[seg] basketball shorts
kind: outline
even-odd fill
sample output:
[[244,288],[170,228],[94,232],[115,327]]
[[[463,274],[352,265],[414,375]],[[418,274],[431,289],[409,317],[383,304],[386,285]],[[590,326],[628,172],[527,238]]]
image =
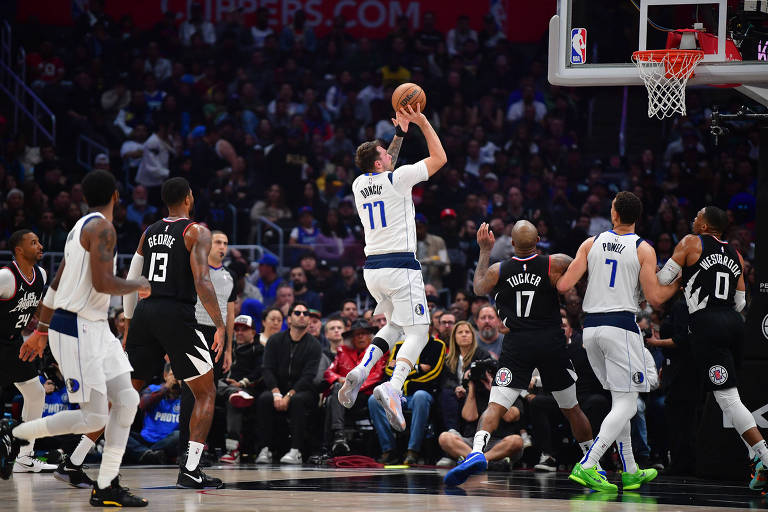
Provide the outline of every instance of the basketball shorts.
[[493,382],[493,386],[506,387],[513,389],[528,390],[534,368],[538,368],[540,374],[543,387],[546,391],[559,391],[570,387],[575,381],[577,377],[566,349],[566,341],[561,326],[544,329],[509,332],[503,339],[498,369]]
[[20,340],[16,342],[2,340],[0,343],[0,387],[5,387],[17,382],[25,382],[33,378],[38,376],[37,365],[37,361],[26,362],[19,359],[19,352],[23,342]]
[[696,370],[704,381],[706,390],[715,390],[732,388],[738,385],[737,375],[741,362],[745,325],[740,314],[730,309],[723,309],[713,310],[699,311],[691,317],[689,338],[692,346],[697,369]]
[[646,377],[647,373],[646,358],[643,339],[632,312],[616,312],[614,313],[597,313],[587,314],[584,319],[583,342],[590,363],[596,376],[606,390],[626,392],[650,392],[650,386]]
[[91,389],[106,395],[106,383],[124,373],[130,373],[133,369],[120,341],[113,335],[106,320],[95,321],[87,320],[69,311],[57,309],[51,320],[49,330],[49,342],[51,351],[64,378],[70,402],[76,403],[89,402]]
[[[406,326],[426,324],[430,324],[430,318],[421,270],[413,268],[364,268],[363,275],[368,290],[377,302],[375,314],[383,314],[387,317],[387,321],[399,326]],[[378,256],[370,256],[365,265],[369,266],[368,262]],[[418,262],[414,259],[414,263],[418,266]]]
[[165,361],[163,356],[168,355],[174,375],[178,380],[190,380],[205,374],[214,368],[209,347],[202,332],[197,328],[194,305],[182,303],[174,299],[156,298],[139,301],[130,324],[126,346],[126,350],[134,369],[133,378],[148,382],[157,376],[162,376]]

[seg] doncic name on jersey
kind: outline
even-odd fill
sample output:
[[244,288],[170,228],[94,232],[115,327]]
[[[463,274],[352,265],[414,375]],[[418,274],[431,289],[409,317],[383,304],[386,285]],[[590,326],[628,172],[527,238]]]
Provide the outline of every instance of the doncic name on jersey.
[[365,198],[375,194],[379,196],[382,192],[382,185],[372,185],[374,184],[367,186],[360,190],[360,194]]

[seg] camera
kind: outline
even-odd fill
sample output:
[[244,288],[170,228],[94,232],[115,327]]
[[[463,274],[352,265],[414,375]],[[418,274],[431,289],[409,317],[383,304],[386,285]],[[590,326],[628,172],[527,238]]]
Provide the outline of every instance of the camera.
[[498,368],[498,361],[492,358],[488,358],[482,360],[474,361],[470,364],[469,371],[469,376],[468,380],[478,382],[485,380],[487,374],[494,375]]

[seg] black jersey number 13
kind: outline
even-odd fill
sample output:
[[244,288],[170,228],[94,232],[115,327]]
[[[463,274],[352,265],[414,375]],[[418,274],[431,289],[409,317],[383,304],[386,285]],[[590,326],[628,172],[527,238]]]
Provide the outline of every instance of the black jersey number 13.
[[168,253],[152,253],[151,257],[148,280],[156,282],[166,282],[166,274],[168,257]]

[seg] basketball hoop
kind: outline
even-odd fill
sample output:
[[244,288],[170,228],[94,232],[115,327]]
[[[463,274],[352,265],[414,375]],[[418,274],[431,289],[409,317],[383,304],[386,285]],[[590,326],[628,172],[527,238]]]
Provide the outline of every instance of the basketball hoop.
[[686,115],[685,96],[687,80],[692,77],[695,67],[704,58],[704,51],[697,50],[663,49],[665,50],[645,50],[633,52],[632,58],[647,89],[649,98],[648,117],[656,117],[661,120],[677,113]]

